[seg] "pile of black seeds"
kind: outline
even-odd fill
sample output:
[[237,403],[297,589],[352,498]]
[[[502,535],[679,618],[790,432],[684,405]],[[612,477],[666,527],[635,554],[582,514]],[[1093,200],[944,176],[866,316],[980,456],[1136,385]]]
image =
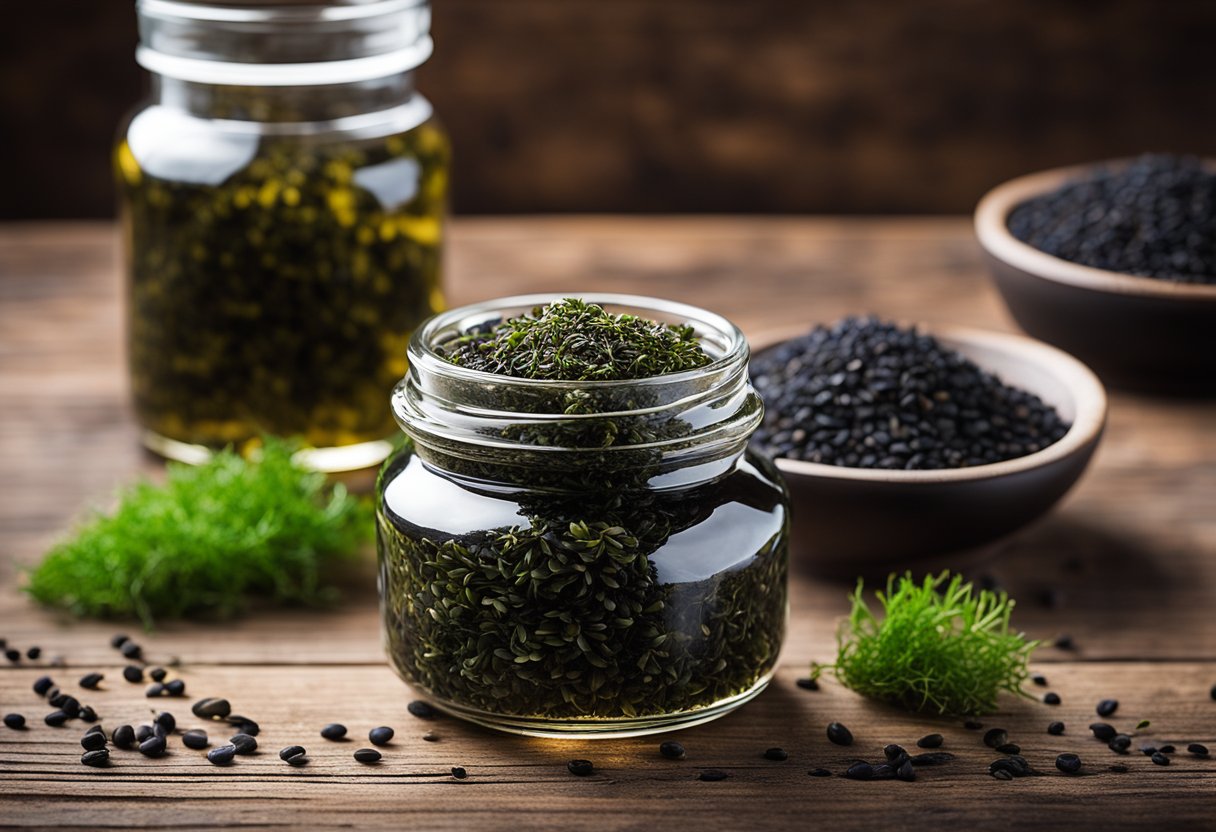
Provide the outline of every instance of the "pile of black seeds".
[[987,464],[1032,454],[1058,441],[1069,428],[1053,408],[1031,393],[1010,386],[929,335],[870,317],[849,317],[830,327],[818,326],[808,334],[782,343],[752,359],[751,380],[766,404],[765,417],[752,440],[767,455],[846,467],[880,469],[947,469]]
[[1186,283],[1216,283],[1216,171],[1205,169],[1198,157],[1146,154],[1124,167],[1104,167],[1047,194],[1023,202],[1010,213],[1007,223],[1010,232],[1018,239],[1053,256],[1095,268]]

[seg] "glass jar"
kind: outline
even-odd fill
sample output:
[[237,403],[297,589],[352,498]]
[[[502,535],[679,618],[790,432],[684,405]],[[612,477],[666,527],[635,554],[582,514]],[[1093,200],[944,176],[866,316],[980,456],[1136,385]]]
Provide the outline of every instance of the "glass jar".
[[556,295],[510,298],[442,313],[420,327],[410,342],[408,373],[393,395],[393,412],[412,442],[384,463],[377,490],[380,593],[387,653],[398,675],[442,710],[493,728],[538,736],[624,736],[665,730],[713,720],[750,699],[765,687],[775,667],[787,620],[788,496],[775,467],[746,447],[762,415],[762,404],[747,379],[748,346],[740,330],[719,316],[689,306],[640,297],[605,295],[586,298],[610,310],[693,327],[713,361],[702,368],[639,380],[575,382],[521,379],[471,370],[446,361],[443,346],[464,332],[557,300]]
[[139,0],[140,63],[152,73],[151,97],[132,117],[119,139],[115,159],[128,283],[128,353],[135,407],[148,447],[171,458],[200,462],[212,448],[243,443],[264,434],[299,437],[310,447],[308,462],[326,471],[377,465],[390,452],[396,431],[386,398],[404,371],[408,337],[421,321],[444,307],[440,287],[441,248],[448,187],[449,144],[427,101],[414,89],[414,69],[430,55],[429,8],[425,0],[230,2]]

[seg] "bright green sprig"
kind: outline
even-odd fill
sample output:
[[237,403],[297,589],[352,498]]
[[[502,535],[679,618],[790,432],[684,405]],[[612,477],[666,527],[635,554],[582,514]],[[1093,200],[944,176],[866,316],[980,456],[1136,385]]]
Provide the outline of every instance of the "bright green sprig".
[[596,304],[569,297],[496,324],[487,331],[464,334],[449,345],[447,358],[453,363],[485,372],[524,378],[574,381],[639,379],[696,368],[711,363],[691,325],[669,325],[629,314],[611,314]]
[[335,596],[326,580],[325,567],[357,550],[374,529],[370,508],[339,485],[327,487],[325,474],[305,470],[293,461],[291,447],[271,439],[255,462],[228,451],[217,453],[208,463],[196,467],[170,464],[164,486],[142,481],[125,489],[113,514],[92,516],[69,539],[55,546],[30,574],[26,591],[38,601],[83,616],[139,618],[147,627],[159,619],[196,616],[227,617],[239,612],[253,595],[284,603],[322,604]]
[[862,581],[851,595],[852,611],[837,633],[838,653],[835,665],[812,668],[812,676],[830,668],[842,684],[865,696],[888,702],[913,711],[930,711],[959,716],[995,712],[999,691],[1021,694],[1030,654],[1039,644],[1010,629],[1010,616],[1016,603],[1003,592],[977,591],[960,577],[944,572],[915,583],[910,574],[889,576],[886,591],[875,592],[885,614],[880,621],[863,598]]

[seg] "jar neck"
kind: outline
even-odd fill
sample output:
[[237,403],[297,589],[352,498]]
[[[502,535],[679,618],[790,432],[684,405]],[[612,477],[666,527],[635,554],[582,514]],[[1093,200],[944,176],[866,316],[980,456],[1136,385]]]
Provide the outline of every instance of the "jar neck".
[[648,298],[614,295],[584,297],[612,312],[624,312],[667,323],[691,325],[712,362],[702,368],[643,379],[619,381],[543,381],[490,374],[455,365],[444,357],[444,345],[466,332],[559,300],[561,296],[533,295],[462,308],[432,318],[414,334],[409,350],[409,372],[394,392],[392,409],[423,461],[453,476],[485,485],[555,491],[650,490],[690,487],[725,475],[734,469],[762,415],[762,405],[747,376],[748,346],[741,332],[725,319],[694,307]]
[[203,83],[156,75],[152,76],[151,103],[201,118],[270,124],[317,123],[392,111],[409,105],[416,96],[414,72],[410,71],[353,83],[299,86],[244,86]]

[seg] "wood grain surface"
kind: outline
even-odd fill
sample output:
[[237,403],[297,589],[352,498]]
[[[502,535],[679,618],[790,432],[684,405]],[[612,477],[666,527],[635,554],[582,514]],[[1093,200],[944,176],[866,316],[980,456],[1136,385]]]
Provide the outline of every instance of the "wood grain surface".
[[[1189,741],[1216,747],[1216,616],[1216,404],[1112,396],[1109,428],[1092,470],[1058,511],[970,570],[1008,587],[1021,602],[1015,622],[1035,638],[1072,634],[1076,650],[1041,649],[1035,664],[1056,691],[1062,706],[1009,698],[986,726],[1004,726],[1042,776],[1003,783],[985,773],[995,754],[955,721],[908,715],[861,699],[830,681],[814,693],[795,686],[811,660],[829,660],[847,587],[793,574],[790,636],[771,689],[730,717],[679,733],[689,758],[679,763],[659,758],[656,738],[590,742],[514,739],[445,719],[424,723],[404,711],[411,694],[383,665],[371,565],[350,576],[344,605],[328,612],[259,610],[237,623],[170,625],[152,634],[134,633],[156,663],[180,658],[187,698],[151,701],[123,680],[109,637],[120,624],[72,621],[30,605],[19,593],[20,574],[88,505],[104,507],[113,488],[140,472],[155,476],[160,465],[139,450],[127,403],[121,344],[122,310],[112,228],[104,224],[0,226],[0,633],[12,646],[42,646],[43,659],[0,669],[0,711],[25,713],[29,731],[0,730],[0,826],[60,828],[277,827],[609,829],[870,828],[895,824],[965,829],[1138,827],[1153,821],[1204,828],[1216,825],[1216,762],[1182,752]],[[609,290],[657,294],[706,306],[734,318],[750,334],[867,310],[908,321],[1011,328],[984,274],[965,219],[459,219],[453,228],[449,288],[453,304],[515,292]],[[187,706],[197,697],[220,694],[262,725],[261,753],[220,770],[173,740],[172,753],[156,761],[118,750],[109,770],[89,770],[78,763],[80,723],[56,730],[41,723],[47,708],[29,687],[45,671],[73,692],[80,675],[95,668],[108,674],[103,691],[81,693],[107,726],[149,720],[153,707],[173,711],[185,727],[196,726]],[[879,760],[888,741],[909,745],[929,731],[942,731],[955,762],[921,770],[916,783],[865,783],[806,775],[820,765],[838,773],[853,759]],[[1135,742],[1179,745],[1171,766],[1160,768],[1138,753],[1121,758],[1087,735],[1098,698],[1119,698],[1114,724],[1129,730],[1140,718],[1153,723]],[[398,737],[375,768],[359,766],[350,756],[372,726],[394,725]],[[858,741],[848,750],[828,744],[823,729],[833,719],[849,724]],[[297,742],[309,748],[311,764],[295,770],[278,761],[277,749]],[[1056,773],[1052,761],[1060,751],[1076,751],[1087,763],[1080,777]],[[328,744],[317,732],[331,720],[349,725],[353,741]],[[564,763],[580,756],[596,763],[593,777],[573,778]],[[779,764],[760,758],[771,745],[785,747],[791,759]],[[696,780],[705,767],[729,772],[722,783]],[[1044,733],[1054,718],[1069,725],[1062,738]],[[449,776],[454,764],[469,770],[466,782]],[[53,656],[68,666],[46,670]]]

